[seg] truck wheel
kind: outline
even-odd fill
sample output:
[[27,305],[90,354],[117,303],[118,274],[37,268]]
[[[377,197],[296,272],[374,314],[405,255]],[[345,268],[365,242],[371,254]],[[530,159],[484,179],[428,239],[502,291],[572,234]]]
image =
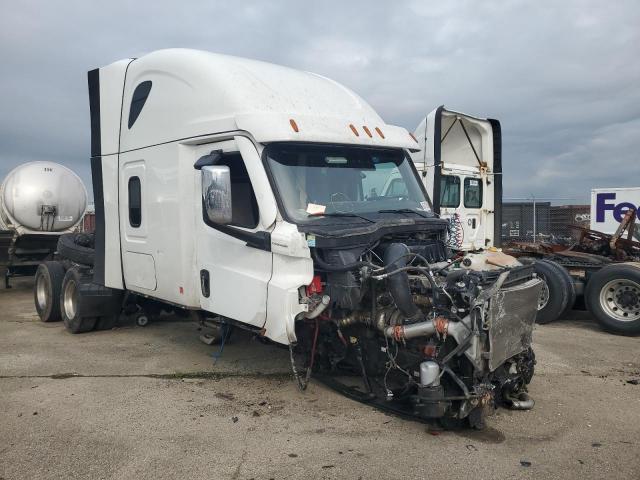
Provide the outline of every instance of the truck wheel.
[[621,263],[605,266],[593,275],[588,282],[585,294],[585,302],[589,311],[593,314],[598,323],[606,330],[617,334],[630,335],[640,333],[640,269],[637,265]]
[[555,321],[565,310],[568,304],[569,298],[569,294],[565,279],[561,272],[552,265],[545,261],[536,261],[534,264],[534,270],[538,276],[543,282],[543,287],[541,291],[538,303],[538,311],[536,317],[536,323],[541,324],[546,324]]
[[79,271],[75,268],[70,268],[66,273],[63,279],[60,297],[61,312],[65,327],[73,334],[91,331],[95,327],[96,321],[96,317],[81,317],[80,312],[81,300],[80,285],[82,281],[82,277]]
[[95,250],[89,246],[91,244],[89,235],[80,233],[82,234],[70,233],[72,234],[65,234],[60,236],[58,241],[57,248],[58,253],[63,257],[68,259],[78,264],[92,266],[94,263]]
[[568,295],[568,301],[564,311],[560,314],[563,316],[573,309],[576,299],[576,292],[574,283],[572,278],[567,270],[561,265],[551,260],[543,259],[542,261],[550,265],[556,269],[561,275],[564,279]]
[[60,262],[48,261],[39,265],[35,275],[34,296],[36,310],[42,322],[51,322],[61,320],[60,301],[60,294],[65,272],[64,268]]
[[101,316],[97,318],[95,328],[97,330],[111,330],[116,326],[119,319],[119,315],[104,315],[106,316]]

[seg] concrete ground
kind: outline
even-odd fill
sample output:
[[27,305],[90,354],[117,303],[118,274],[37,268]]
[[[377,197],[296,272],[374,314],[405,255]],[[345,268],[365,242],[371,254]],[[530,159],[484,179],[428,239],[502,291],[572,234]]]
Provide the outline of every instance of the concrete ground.
[[471,479],[532,478],[640,478],[640,385],[627,382],[640,379],[640,338],[626,338],[601,332],[585,313],[574,312],[571,318],[535,329],[535,349],[539,363],[530,390],[537,403],[532,412],[501,411],[489,419],[486,431],[429,432],[425,425],[393,417],[347,399],[314,382],[305,393],[299,392],[289,376],[288,352],[239,335],[227,345],[221,358],[214,362],[216,348],[201,344],[195,324],[167,320],[142,328],[133,326],[79,335],[68,334],[61,323],[43,324],[35,315],[30,280],[20,280],[12,291],[0,289],[0,479],[55,478],[173,479],[177,478],[244,479],[324,478],[466,478]]

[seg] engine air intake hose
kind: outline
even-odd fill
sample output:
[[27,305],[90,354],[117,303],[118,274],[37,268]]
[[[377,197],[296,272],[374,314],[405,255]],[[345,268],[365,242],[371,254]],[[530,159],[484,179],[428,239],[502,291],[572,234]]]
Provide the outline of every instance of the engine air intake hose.
[[336,265],[330,264],[321,259],[316,249],[312,249],[311,254],[312,258],[317,269],[328,272],[345,272],[359,269],[365,266],[371,266],[370,262],[363,261],[359,261],[352,263],[348,264]]
[[[389,291],[396,305],[405,318],[412,321],[423,320],[424,316],[420,309],[416,306],[412,299],[408,275],[407,272],[399,272],[388,277],[387,280]],[[409,248],[404,243],[391,243],[386,249],[384,255],[384,262],[386,271],[393,271],[407,267],[407,262],[411,257]]]

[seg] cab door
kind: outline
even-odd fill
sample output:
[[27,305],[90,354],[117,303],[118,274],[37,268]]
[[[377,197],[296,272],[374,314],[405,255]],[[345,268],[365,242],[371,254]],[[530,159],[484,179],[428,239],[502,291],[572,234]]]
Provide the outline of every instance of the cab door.
[[228,166],[230,172],[232,212],[231,221],[223,225],[214,223],[208,219],[202,199],[202,171],[194,169],[194,191],[196,210],[196,260],[200,283],[200,306],[204,310],[257,327],[263,327],[266,321],[268,284],[272,275],[273,260],[270,245],[270,233],[275,224],[276,204],[258,154],[253,144],[243,136],[236,139],[194,147],[194,163]]
[[147,181],[147,166],[145,160],[135,154],[123,155],[121,160],[119,196],[121,243],[123,273],[126,289],[149,294],[157,289],[156,266],[152,246],[149,240],[148,229],[151,219],[149,204],[150,199],[149,188]]

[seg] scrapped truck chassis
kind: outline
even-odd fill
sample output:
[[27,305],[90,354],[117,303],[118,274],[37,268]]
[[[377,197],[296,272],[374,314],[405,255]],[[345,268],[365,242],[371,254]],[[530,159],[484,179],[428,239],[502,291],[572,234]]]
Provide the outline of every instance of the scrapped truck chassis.
[[[570,227],[578,231],[578,240],[570,245],[554,244],[550,243],[512,242],[506,245],[504,249],[508,254],[524,260],[536,260],[539,264],[545,263],[563,271],[570,283],[555,289],[545,286],[548,296],[547,301],[554,296],[566,296],[566,290],[572,290],[569,304],[556,310],[556,314],[545,321],[552,321],[565,311],[572,308],[576,297],[583,297],[585,305],[594,315],[604,329],[621,334],[640,334],[640,262],[640,242],[633,240],[636,217],[636,210],[630,209],[625,215],[617,231],[612,235],[576,226]],[[544,271],[538,271],[539,275],[544,275]]]

